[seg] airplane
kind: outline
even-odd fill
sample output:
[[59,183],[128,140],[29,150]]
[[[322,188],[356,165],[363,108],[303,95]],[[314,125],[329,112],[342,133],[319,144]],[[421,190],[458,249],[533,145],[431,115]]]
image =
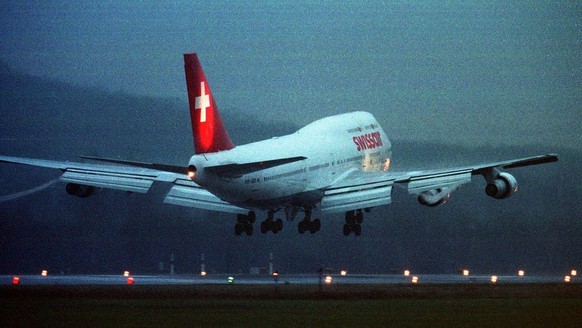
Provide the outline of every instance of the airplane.
[[431,207],[441,206],[448,201],[452,192],[464,184],[471,182],[474,176],[482,176],[486,183],[485,194],[496,199],[505,199],[518,190],[516,177],[504,171],[508,169],[559,161],[556,153],[462,167],[422,171],[402,172],[390,172],[392,146],[386,133],[371,113],[361,111],[351,112],[323,118],[313,122],[291,134],[243,145],[234,146],[223,122],[206,77],[196,52],[183,55],[195,154],[190,158],[187,166],[179,166],[83,156],[82,158],[96,163],[63,162],[19,157],[0,156],[0,162],[28,165],[62,170],[60,180],[66,183],[65,189],[68,194],[84,198],[90,197],[103,188],[146,194],[154,184],[165,186],[164,203],[236,214],[235,235],[252,235],[257,212],[267,213],[260,225],[260,232],[277,234],[283,227],[283,220],[274,216],[281,211],[287,221],[294,221],[301,212],[303,219],[298,222],[297,229],[300,234],[318,232],[321,227],[321,219],[312,217],[315,211],[320,214],[343,213],[345,217],[342,234],[359,236],[365,212],[390,203],[396,185],[417,197],[420,204]]

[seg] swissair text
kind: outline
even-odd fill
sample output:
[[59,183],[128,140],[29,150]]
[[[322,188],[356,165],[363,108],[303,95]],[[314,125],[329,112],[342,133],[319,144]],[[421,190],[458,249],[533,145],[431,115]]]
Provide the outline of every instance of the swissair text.
[[373,149],[378,147],[383,146],[383,141],[382,143],[380,132],[375,132],[367,134],[366,134],[359,136],[354,136],[353,139],[354,144],[357,146],[357,150],[359,151],[367,149]]

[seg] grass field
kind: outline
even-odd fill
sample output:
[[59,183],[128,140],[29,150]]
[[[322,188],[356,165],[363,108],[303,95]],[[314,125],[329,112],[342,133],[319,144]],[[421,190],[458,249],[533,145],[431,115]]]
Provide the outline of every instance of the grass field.
[[52,327],[69,326],[110,327],[310,327],[451,327],[582,327],[582,286],[545,285],[499,286],[480,285],[476,286],[451,285],[447,286],[376,286],[375,291],[367,286],[334,286],[328,289],[319,290],[312,286],[296,286],[274,290],[272,286],[133,286],[67,287],[33,286],[1,287],[0,327]]

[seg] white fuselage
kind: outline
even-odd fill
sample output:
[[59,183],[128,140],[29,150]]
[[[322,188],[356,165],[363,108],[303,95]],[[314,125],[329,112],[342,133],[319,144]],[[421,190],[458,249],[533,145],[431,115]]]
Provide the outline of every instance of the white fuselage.
[[[190,160],[190,165],[196,166],[198,170],[194,181],[220,198],[232,204],[251,209],[274,210],[289,206],[312,207],[319,203],[323,195],[322,190],[344,177],[357,171],[366,172],[388,172],[392,147],[386,134],[372,115],[365,112],[353,112],[320,119],[291,134],[240,146],[227,151],[194,155]],[[227,177],[204,171],[204,167],[233,164],[252,163],[295,157],[303,156],[305,159],[256,171],[237,177]]]

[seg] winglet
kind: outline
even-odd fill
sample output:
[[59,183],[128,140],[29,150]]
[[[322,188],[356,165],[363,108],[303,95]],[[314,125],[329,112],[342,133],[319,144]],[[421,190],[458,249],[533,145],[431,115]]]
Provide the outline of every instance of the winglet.
[[184,62],[191,120],[194,142],[195,153],[197,154],[217,152],[231,149],[235,147],[231,140],[219,114],[218,108],[214,100],[208,83],[196,53],[184,54]]

